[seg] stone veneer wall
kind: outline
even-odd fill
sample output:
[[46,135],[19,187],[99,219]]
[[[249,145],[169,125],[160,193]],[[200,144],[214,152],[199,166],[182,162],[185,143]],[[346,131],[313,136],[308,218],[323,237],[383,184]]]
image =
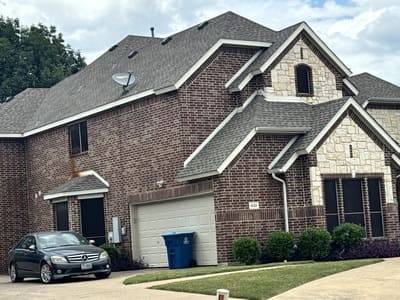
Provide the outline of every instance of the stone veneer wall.
[[400,105],[392,106],[382,106],[370,105],[367,110],[385,130],[400,144]]
[[[368,173],[379,174],[383,174],[385,190],[385,199],[387,203],[393,203],[393,195],[391,167],[385,164],[385,153],[372,139],[350,116],[346,116],[338,126],[322,144],[316,152],[317,166],[310,167],[311,189],[313,205],[323,205],[323,199],[322,176],[325,174],[352,174],[354,171],[356,176],[361,173],[364,174]],[[352,145],[353,153],[353,158],[350,158],[350,145]]]
[[[295,66],[300,63],[309,65],[312,69],[313,89],[314,95],[311,97],[297,97],[309,104],[316,104],[343,97],[342,90],[337,88],[336,76],[327,66],[315,52],[309,47],[309,43],[303,39],[299,39],[292,47],[271,70],[271,76],[272,86],[265,89],[268,95],[280,97],[296,97],[296,89]],[[303,48],[303,60],[301,57],[301,48]]]

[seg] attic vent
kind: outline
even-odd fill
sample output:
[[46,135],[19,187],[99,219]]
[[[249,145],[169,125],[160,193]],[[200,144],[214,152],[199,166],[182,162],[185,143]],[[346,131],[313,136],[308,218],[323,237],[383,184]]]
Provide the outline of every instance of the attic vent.
[[128,54],[128,58],[130,59],[134,57],[134,56],[138,54],[138,52],[134,50],[133,50]]
[[118,46],[118,44],[117,44],[113,45],[113,46],[109,48],[109,52],[111,52],[117,48]]
[[161,42],[162,45],[164,45],[168,43],[168,42],[173,38],[169,36],[169,37],[164,38]]
[[204,28],[204,27],[208,25],[209,22],[207,21],[205,21],[201,23],[197,26],[198,31],[199,30],[200,30]]

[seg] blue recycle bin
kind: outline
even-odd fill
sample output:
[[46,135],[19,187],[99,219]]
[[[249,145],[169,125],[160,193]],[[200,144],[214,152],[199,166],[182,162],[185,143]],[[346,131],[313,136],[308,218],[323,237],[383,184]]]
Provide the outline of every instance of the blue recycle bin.
[[169,232],[162,235],[164,239],[167,250],[169,268],[172,269],[189,268],[191,263],[193,251],[193,240],[194,232],[180,233],[173,232]]

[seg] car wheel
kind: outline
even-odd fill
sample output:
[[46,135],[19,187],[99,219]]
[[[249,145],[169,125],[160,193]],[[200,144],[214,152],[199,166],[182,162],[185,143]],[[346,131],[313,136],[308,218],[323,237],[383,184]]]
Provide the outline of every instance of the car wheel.
[[51,282],[53,278],[52,273],[50,267],[47,263],[43,263],[41,266],[40,271],[40,278],[42,282],[42,283],[47,284]]
[[111,272],[107,272],[109,273],[96,273],[95,276],[97,279],[103,279],[108,278],[111,274]]
[[18,282],[24,281],[23,280],[24,278],[19,276],[18,273],[18,271],[14,263],[12,265],[11,263],[10,270],[10,278],[13,283]]

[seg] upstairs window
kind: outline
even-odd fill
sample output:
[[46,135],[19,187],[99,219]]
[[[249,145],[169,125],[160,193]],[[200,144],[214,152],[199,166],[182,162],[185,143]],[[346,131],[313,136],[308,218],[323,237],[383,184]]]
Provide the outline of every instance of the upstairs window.
[[308,65],[302,64],[298,65],[297,65],[295,69],[296,81],[297,95],[300,96],[312,96],[313,92],[312,85],[312,74],[311,69]]
[[88,150],[88,142],[87,127],[87,123],[85,120],[84,122],[78,123],[70,126],[69,129],[70,152],[71,155],[74,155],[89,151]]

